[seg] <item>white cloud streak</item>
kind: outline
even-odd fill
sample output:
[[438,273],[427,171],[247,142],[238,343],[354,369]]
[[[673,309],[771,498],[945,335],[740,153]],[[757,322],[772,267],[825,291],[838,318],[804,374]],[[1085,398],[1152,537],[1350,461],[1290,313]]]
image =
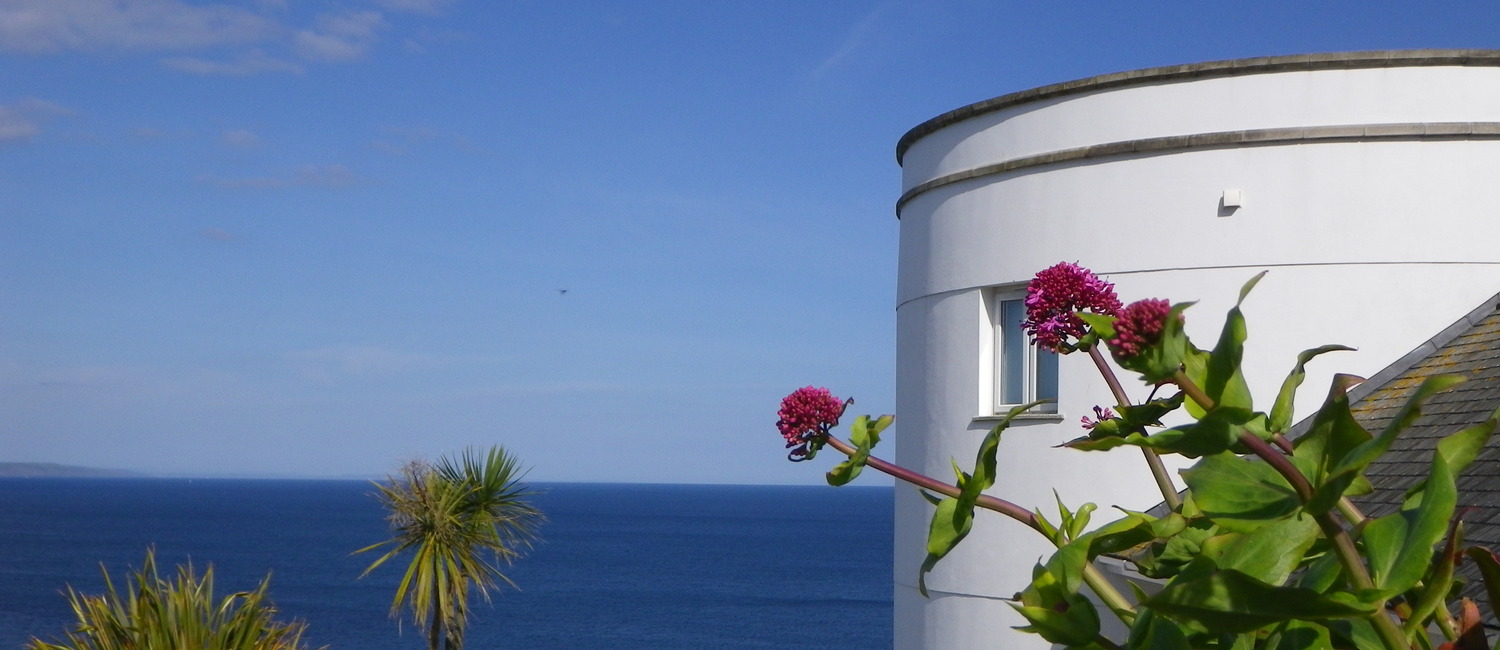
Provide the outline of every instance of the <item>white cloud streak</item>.
[[0,48],[15,51],[41,53],[71,50],[120,49],[156,50],[177,50],[250,43],[270,37],[280,29],[275,21],[241,8],[223,4],[195,5],[175,0],[6,0],[0,7]]
[[27,142],[40,133],[44,123],[55,117],[76,114],[72,110],[47,101],[34,98],[26,98],[10,105],[0,105],[0,145]]
[[224,178],[208,175],[198,176],[197,182],[223,189],[276,189],[306,187],[313,188],[342,188],[354,186],[362,180],[344,165],[335,165],[319,166],[308,165],[300,168],[291,174],[279,176]]
[[361,59],[375,42],[378,32],[387,25],[380,13],[369,11],[322,15],[318,18],[316,30],[300,30],[295,37],[295,50],[304,58],[315,61],[344,62]]
[[452,0],[375,0],[375,4],[390,11],[425,14],[431,15],[439,13],[441,9],[452,2]]
[[340,377],[387,377],[398,374],[442,366],[453,361],[437,357],[407,353],[379,347],[331,347],[286,353],[285,359],[294,372],[308,379],[321,383],[332,383]]
[[262,143],[260,138],[255,134],[247,130],[242,129],[225,131],[221,136],[220,140],[222,145],[229,148],[240,149],[250,149],[259,147]]
[[853,27],[835,51],[816,65],[811,73],[811,77],[815,79],[823,77],[864,48],[878,26],[880,20],[892,5],[891,1],[880,5],[862,17]]
[[[241,76],[264,73],[301,73],[304,63],[347,63],[365,59],[389,26],[383,12],[436,15],[450,0],[366,0],[378,10],[342,10],[318,14],[309,25],[290,22],[284,1],[268,0],[246,4],[176,0],[0,0],[0,51],[44,54],[70,51],[132,51],[180,53],[160,59],[161,64],[170,69],[197,75]],[[217,50],[209,56],[200,54],[207,50]]]
[[251,50],[226,61],[218,61],[195,57],[170,57],[161,59],[161,63],[166,67],[186,73],[209,76],[244,76],[268,72],[303,73],[303,67],[293,62],[272,57],[259,50]]

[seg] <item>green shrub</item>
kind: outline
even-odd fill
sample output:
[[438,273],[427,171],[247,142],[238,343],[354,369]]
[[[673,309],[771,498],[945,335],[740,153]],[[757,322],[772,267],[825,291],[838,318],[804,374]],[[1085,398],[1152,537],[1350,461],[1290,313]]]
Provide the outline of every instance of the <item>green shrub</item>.
[[102,595],[82,594],[70,587],[68,597],[78,622],[57,644],[34,639],[26,646],[30,650],[278,650],[303,648],[301,640],[306,625],[300,621],[281,623],[273,619],[278,611],[267,597],[269,575],[254,591],[233,593],[216,602],[213,591],[214,571],[210,565],[199,578],[192,565],[178,566],[175,581],[159,577],[153,551],[148,550],[142,568],[126,576],[123,594],[105,570],[106,592]]

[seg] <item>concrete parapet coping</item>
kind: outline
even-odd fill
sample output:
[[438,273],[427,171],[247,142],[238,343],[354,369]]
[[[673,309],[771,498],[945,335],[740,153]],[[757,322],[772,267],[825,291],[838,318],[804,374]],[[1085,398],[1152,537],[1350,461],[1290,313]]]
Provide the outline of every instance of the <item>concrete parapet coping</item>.
[[1500,67],[1500,50],[1484,49],[1420,49],[1306,54],[1225,60],[1149,68],[1102,75],[1042,86],[1004,95],[958,108],[926,121],[905,133],[898,142],[895,154],[899,165],[907,151],[916,141],[942,128],[983,114],[1034,101],[1125,86],[1183,80],[1281,72],[1402,67],[1469,66],[1482,67]]

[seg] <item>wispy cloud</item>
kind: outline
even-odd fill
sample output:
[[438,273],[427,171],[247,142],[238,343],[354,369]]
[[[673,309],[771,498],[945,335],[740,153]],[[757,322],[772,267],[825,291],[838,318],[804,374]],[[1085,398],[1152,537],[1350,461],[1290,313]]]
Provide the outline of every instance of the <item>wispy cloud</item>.
[[255,3],[191,2],[184,0],[0,0],[0,50],[43,54],[70,51],[164,51],[180,53],[158,60],[166,68],[197,75],[240,76],[263,73],[301,73],[304,63],[344,63],[363,60],[389,26],[384,13],[436,14],[449,0],[366,0],[371,8],[320,13],[308,23],[292,20],[283,0],[261,0]]
[[195,57],[167,57],[159,61],[166,67],[183,72],[201,75],[230,76],[242,76],[270,72],[303,73],[303,66],[293,62],[272,57],[259,50],[252,50],[240,54],[229,60],[219,61]]
[[394,155],[402,155],[414,148],[430,144],[446,145],[463,152],[474,153],[484,153],[483,149],[467,137],[462,135],[438,130],[423,126],[418,127],[385,127],[381,129],[382,138],[372,141],[369,148],[379,152]]
[[218,228],[208,228],[203,230],[199,231],[199,235],[206,239],[219,242],[226,242],[233,241],[239,238],[238,236],[225,230]]
[[322,383],[332,383],[341,377],[388,377],[397,374],[443,366],[454,360],[433,356],[408,353],[381,347],[342,346],[290,352],[285,355],[285,359],[293,371],[306,378]]
[[248,149],[260,147],[262,142],[259,136],[247,130],[241,129],[225,131],[220,137],[220,141],[223,146],[236,149]]
[[302,187],[325,188],[343,188],[358,184],[361,179],[344,165],[312,166],[302,167],[290,174],[278,176],[224,178],[211,175],[203,175],[196,178],[197,182],[224,189],[276,189]]
[[427,14],[436,14],[445,6],[451,4],[453,0],[374,0],[378,6],[391,11]]
[[26,142],[41,133],[43,123],[59,116],[74,115],[75,111],[50,102],[34,98],[25,98],[10,105],[0,105],[0,145]]
[[815,79],[825,76],[865,48],[875,33],[884,14],[888,12],[892,6],[893,2],[885,2],[873,9],[857,21],[832,54],[820,61],[811,71],[810,76]]
[[280,28],[274,21],[250,11],[226,4],[195,5],[176,0],[8,0],[0,6],[0,48],[16,51],[40,53],[74,50],[114,49],[176,50],[249,43],[272,36]]
[[295,37],[295,48],[300,55],[309,60],[335,62],[353,61],[362,58],[375,41],[377,34],[386,24],[380,12],[362,11],[320,15],[315,29],[299,31]]

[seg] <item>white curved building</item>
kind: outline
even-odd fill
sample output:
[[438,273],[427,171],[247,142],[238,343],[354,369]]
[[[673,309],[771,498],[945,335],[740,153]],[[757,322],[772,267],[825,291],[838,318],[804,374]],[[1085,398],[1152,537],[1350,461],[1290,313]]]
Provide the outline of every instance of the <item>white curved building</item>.
[[[1269,57],[1138,70],[1039,87],[967,106],[925,122],[901,138],[897,155],[903,169],[897,313],[897,463],[951,481],[951,460],[970,470],[978,443],[1008,403],[1055,393],[1057,413],[1036,415],[1012,427],[1001,443],[996,495],[1051,514],[1054,488],[1069,505],[1097,502],[1103,522],[1111,505],[1144,510],[1161,500],[1136,450],[1087,453],[1053,447],[1080,434],[1079,419],[1113,399],[1084,355],[1063,356],[1054,368],[1005,343],[1014,321],[1002,312],[1037,269],[1073,260],[1113,281],[1125,303],[1146,297],[1201,301],[1187,313],[1188,330],[1200,347],[1210,348],[1241,284],[1262,269],[1270,271],[1244,305],[1249,324],[1245,371],[1263,411],[1301,350],[1332,342],[1360,349],[1314,360],[1298,403],[1300,415],[1317,407],[1334,371],[1367,375],[1387,365],[1500,290],[1500,51],[1423,50]],[[929,600],[915,590],[931,508],[913,489],[897,489],[895,648],[1045,647],[1044,640],[1008,629],[1024,623],[1004,601],[1028,583],[1032,565],[1051,551],[1044,539],[1008,520],[982,512],[971,535],[928,576]],[[1137,400],[1146,397],[1148,386],[1126,385]]]

